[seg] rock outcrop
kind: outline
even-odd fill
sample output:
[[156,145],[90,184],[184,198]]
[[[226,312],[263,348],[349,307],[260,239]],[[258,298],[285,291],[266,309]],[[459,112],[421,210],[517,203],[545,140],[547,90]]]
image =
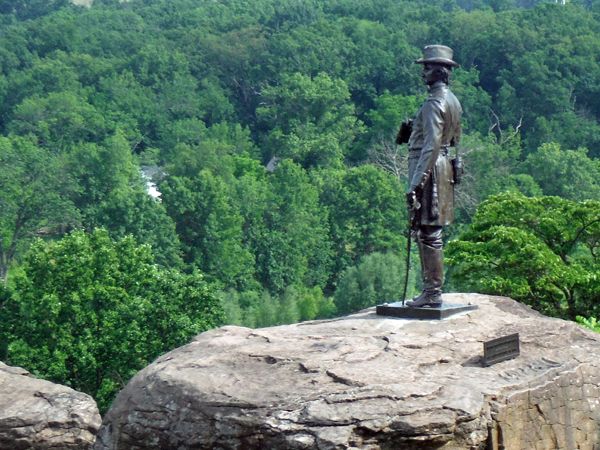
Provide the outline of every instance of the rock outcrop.
[[[172,449],[445,449],[598,449],[600,417],[600,336],[571,322],[547,318],[508,298],[469,294],[448,294],[443,298],[454,303],[476,303],[480,309],[441,321],[414,321],[376,316],[373,309],[339,319],[254,330],[230,326],[203,333],[188,344],[161,357],[133,378],[106,414],[95,450]],[[521,357],[488,367],[481,367],[483,341],[520,332]]]
[[0,450],[19,450],[24,449],[47,450],[82,450],[91,449],[96,439],[96,434],[101,424],[101,418],[94,400],[87,395],[66,387],[33,377],[26,371],[17,367],[11,367],[0,362]]

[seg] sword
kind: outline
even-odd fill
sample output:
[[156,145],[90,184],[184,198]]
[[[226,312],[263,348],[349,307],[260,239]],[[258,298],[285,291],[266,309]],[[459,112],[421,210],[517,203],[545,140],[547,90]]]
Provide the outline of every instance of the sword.
[[404,308],[406,298],[407,288],[409,275],[410,265],[411,240],[412,217],[412,210],[409,214],[409,223],[407,240],[407,247],[406,266],[405,281],[402,299],[402,305]]
[[410,266],[411,244],[411,235],[414,224],[415,217],[418,210],[420,209],[421,205],[415,196],[413,199],[413,204],[409,211],[408,225],[407,244],[406,268],[405,277],[405,281],[402,299],[402,306],[405,306],[406,295],[409,277]]

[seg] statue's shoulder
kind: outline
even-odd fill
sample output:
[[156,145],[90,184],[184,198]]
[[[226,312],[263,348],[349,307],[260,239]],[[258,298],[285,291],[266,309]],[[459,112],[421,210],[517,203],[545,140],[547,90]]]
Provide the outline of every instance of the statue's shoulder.
[[457,98],[448,86],[444,85],[430,92],[429,96],[426,101],[431,103],[434,107],[438,108],[443,111],[450,109],[461,109],[460,104]]
[[425,104],[426,109],[433,109],[438,110],[442,112],[446,110],[448,102],[448,97],[447,92],[453,95],[448,88],[438,88],[431,91],[426,99]]
[[448,85],[442,84],[431,90],[429,93],[427,100],[436,101],[443,101],[449,98],[455,97]]

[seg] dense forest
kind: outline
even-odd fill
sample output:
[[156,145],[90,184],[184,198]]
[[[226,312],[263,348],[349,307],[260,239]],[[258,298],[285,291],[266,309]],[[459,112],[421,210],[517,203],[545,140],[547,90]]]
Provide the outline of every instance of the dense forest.
[[[414,62],[427,44],[452,46],[459,68],[454,71],[451,87],[463,105],[463,137],[458,150],[465,160],[466,175],[457,192],[457,222],[446,231],[449,267],[446,288],[509,295],[553,316],[580,320],[592,327],[599,312],[600,180],[600,1],[546,2],[519,0],[136,0],[95,0],[90,8],[62,0],[0,1],[0,276],[0,359],[92,394],[104,410],[130,376],[161,353],[183,343],[196,333],[226,323],[255,327],[329,317],[398,298],[404,283],[407,211],[404,202],[407,147],[393,144],[400,121],[413,116],[427,94]],[[150,197],[142,168],[150,171],[161,197]],[[409,293],[418,290],[414,275],[418,262],[414,254]]]

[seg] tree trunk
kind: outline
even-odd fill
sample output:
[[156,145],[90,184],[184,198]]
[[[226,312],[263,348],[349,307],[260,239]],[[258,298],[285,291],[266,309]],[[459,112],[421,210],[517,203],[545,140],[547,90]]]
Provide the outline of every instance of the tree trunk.
[[0,276],[1,278],[3,283],[5,284],[7,283],[8,269],[8,264],[6,264],[2,263],[1,265],[0,263]]

